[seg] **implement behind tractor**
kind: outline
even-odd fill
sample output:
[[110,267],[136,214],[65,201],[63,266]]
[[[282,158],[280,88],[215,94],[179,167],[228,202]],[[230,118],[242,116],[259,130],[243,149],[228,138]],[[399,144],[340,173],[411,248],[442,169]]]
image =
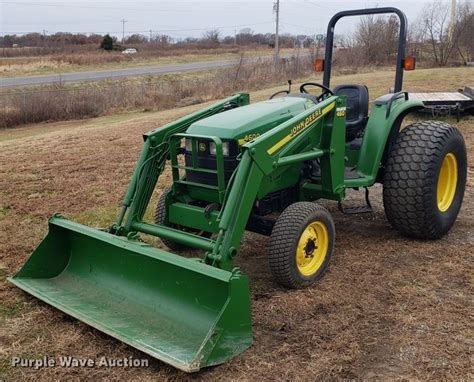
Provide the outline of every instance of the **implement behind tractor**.
[[[463,138],[455,128],[440,122],[417,122],[399,132],[404,116],[423,107],[422,102],[411,100],[401,89],[405,56],[406,20],[402,12],[394,8],[378,8],[337,13],[329,23],[323,84],[306,83],[295,93],[283,91],[260,103],[250,104],[248,94],[238,94],[145,134],[144,146],[126,193],[118,221],[106,230],[92,229],[55,215],[49,221],[49,233],[19,272],[9,280],[29,293],[92,326],[184,371],[196,371],[203,367],[222,363],[248,348],[252,342],[249,279],[233,266],[245,230],[270,236],[269,263],[276,282],[290,288],[305,287],[321,277],[328,266],[334,248],[335,228],[330,212],[313,201],[324,198],[337,201],[343,213],[371,212],[368,189],[377,182],[383,183],[383,199],[387,218],[394,228],[406,236],[428,239],[440,238],[454,223],[461,205],[466,181],[467,161]],[[400,39],[394,92],[378,98],[368,113],[368,87],[350,84],[329,88],[334,27],[340,17],[373,13],[396,13],[400,19]],[[171,165],[172,185],[162,193],[155,210],[154,222],[146,221],[144,216],[167,161]],[[201,250],[202,257],[185,258],[146,244],[139,234],[157,236],[171,251]],[[366,206],[349,208],[343,203],[347,189],[366,189]],[[311,86],[322,90],[318,97],[310,93]]]

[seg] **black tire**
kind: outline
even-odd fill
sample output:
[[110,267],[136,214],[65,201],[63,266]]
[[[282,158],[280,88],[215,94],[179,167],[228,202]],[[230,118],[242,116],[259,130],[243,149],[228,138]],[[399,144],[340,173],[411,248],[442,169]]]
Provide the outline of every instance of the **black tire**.
[[[467,173],[467,156],[464,140],[460,132],[449,124],[439,121],[425,121],[412,124],[401,131],[388,157],[383,184],[383,200],[386,216],[391,225],[405,236],[422,239],[438,239],[450,230],[455,221],[461,206],[465,189]],[[438,202],[438,183],[442,166],[446,158],[452,160],[451,156],[455,157],[456,166],[452,166],[451,173],[458,175],[452,178],[452,187],[448,203],[442,199]]]
[[[155,223],[159,225],[165,225],[166,209],[166,198],[169,192],[170,192],[170,188],[165,188],[162,193],[160,197],[155,210],[154,219]],[[186,250],[191,248],[186,246],[167,239],[160,238],[161,241],[170,249],[177,252]]]
[[[306,286],[322,277],[329,264],[334,249],[335,229],[333,220],[329,212],[323,207],[317,204],[308,202],[297,202],[286,208],[277,220],[271,234],[269,250],[269,262],[271,271],[276,282],[289,288],[300,288]],[[313,272],[309,274],[302,274],[301,267],[297,262],[298,252],[298,245],[301,239],[303,243],[307,237],[307,230],[313,223],[322,224],[326,230],[326,244],[321,247],[321,253],[316,255],[320,260]],[[314,254],[314,249],[318,250],[318,243],[320,239],[316,234],[315,239],[308,238],[304,248],[304,261],[310,257],[313,262]],[[313,249],[309,252],[308,248],[310,241],[314,241],[312,245]]]

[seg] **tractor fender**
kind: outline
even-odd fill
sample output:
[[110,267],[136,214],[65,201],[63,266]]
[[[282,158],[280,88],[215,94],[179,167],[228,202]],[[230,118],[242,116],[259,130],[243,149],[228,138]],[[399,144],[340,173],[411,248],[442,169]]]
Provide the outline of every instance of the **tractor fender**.
[[401,124],[406,115],[424,107],[423,103],[419,101],[414,101],[400,98],[391,103],[377,103],[376,101],[371,109],[369,119],[365,131],[357,166],[359,174],[363,177],[367,179],[367,186],[374,184],[380,177],[387,157],[390,150],[397,138]]

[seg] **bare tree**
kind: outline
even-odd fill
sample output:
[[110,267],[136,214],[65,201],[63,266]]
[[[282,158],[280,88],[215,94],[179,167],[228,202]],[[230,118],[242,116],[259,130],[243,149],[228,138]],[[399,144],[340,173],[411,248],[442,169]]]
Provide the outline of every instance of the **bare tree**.
[[166,49],[167,48],[172,44],[173,40],[170,36],[162,34],[159,34],[152,37],[152,43],[162,49]]
[[379,65],[394,64],[398,48],[399,29],[400,25],[397,16],[386,16],[368,15],[361,18],[355,29],[353,34],[337,36],[337,41],[334,45],[340,48],[335,51],[334,58],[334,63],[349,70],[353,70],[355,65]]
[[241,34],[248,35],[253,35],[254,33],[254,32],[251,28],[247,27],[242,29],[238,32]]
[[[458,7],[457,16],[452,25],[449,19],[449,4],[441,2],[440,0],[435,0],[424,8],[420,17],[420,25],[423,27],[422,32],[425,36],[431,47],[433,57],[436,65],[441,66],[446,66],[456,48],[461,52],[459,43],[462,36],[464,45],[472,45],[472,9],[468,2],[466,2]],[[468,38],[471,37],[470,44]]]
[[145,44],[148,42],[147,37],[141,34],[133,34],[125,38],[124,42],[127,44],[136,44],[134,45],[141,44]]
[[210,43],[217,45],[219,42],[220,33],[218,29],[213,29],[205,32],[202,39]]
[[253,42],[253,38],[254,32],[251,28],[244,28],[239,31],[239,33],[235,35],[236,41],[236,42],[241,45],[247,45],[252,43]]
[[391,60],[397,52],[397,44],[399,29],[399,20],[394,16],[387,17],[370,15],[361,18],[354,34],[354,39],[356,48],[362,51],[365,63],[383,64]]
[[409,24],[407,36],[407,44],[408,54],[412,55],[417,57],[417,59],[422,60],[424,56],[424,47],[426,39],[426,29],[424,25],[417,20]]
[[460,56],[464,64],[474,61],[474,10],[470,2],[467,1],[462,4],[460,4],[457,11],[458,15],[458,21],[459,37],[457,43],[457,49]]

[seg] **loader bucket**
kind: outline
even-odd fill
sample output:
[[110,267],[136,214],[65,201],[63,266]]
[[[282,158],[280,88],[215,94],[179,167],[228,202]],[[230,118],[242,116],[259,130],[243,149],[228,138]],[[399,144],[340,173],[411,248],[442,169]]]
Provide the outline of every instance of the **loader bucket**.
[[137,241],[133,241],[75,223],[60,217],[52,217],[49,222],[49,233],[18,273],[9,280],[20,288],[64,312],[152,356],[187,372],[196,371],[203,367],[222,363],[248,348],[252,342],[249,288],[247,278],[239,272],[228,272],[202,263],[196,260],[179,257]]

